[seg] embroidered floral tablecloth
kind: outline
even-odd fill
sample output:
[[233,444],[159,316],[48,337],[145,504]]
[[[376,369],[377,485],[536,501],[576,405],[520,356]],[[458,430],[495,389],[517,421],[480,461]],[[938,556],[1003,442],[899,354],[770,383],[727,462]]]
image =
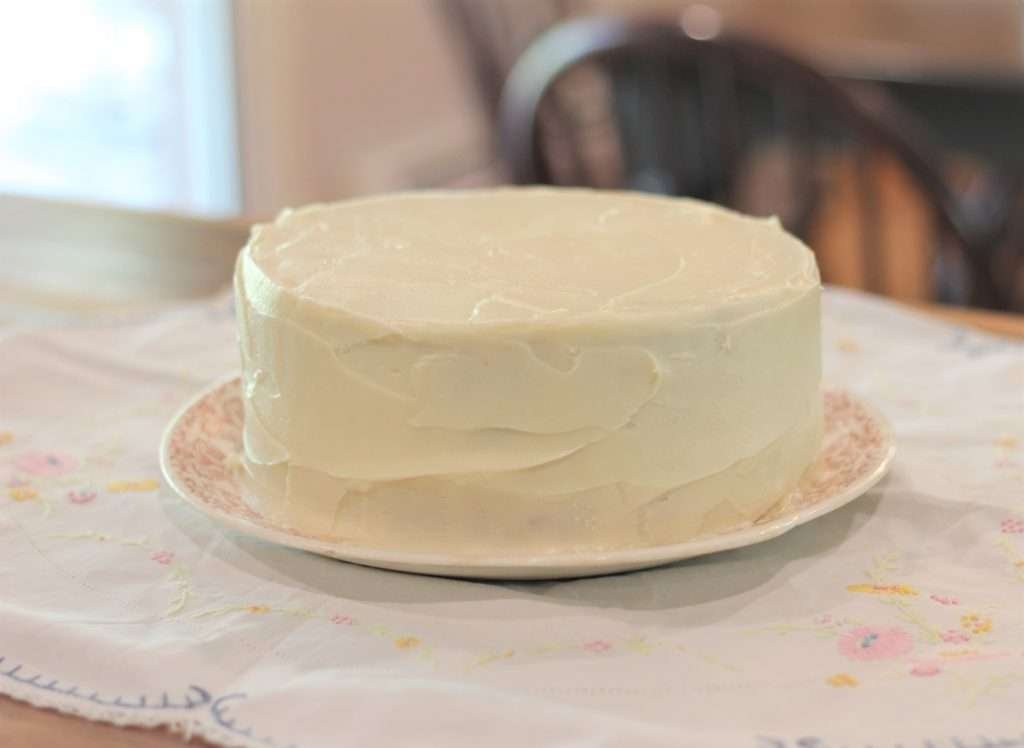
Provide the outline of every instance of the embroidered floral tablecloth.
[[935,322],[864,296],[829,289],[825,299],[825,378],[869,399],[891,419],[899,449],[892,473],[879,487],[853,504],[769,543],[645,572],[579,581],[493,584],[427,578],[362,568],[278,547],[226,531],[160,490],[156,447],[163,427],[182,402],[205,384],[238,368],[229,298],[161,310],[149,317],[39,329],[0,328],[0,691],[32,703],[124,724],[173,724],[229,746],[425,745],[819,746],[1024,746],[1024,346]]

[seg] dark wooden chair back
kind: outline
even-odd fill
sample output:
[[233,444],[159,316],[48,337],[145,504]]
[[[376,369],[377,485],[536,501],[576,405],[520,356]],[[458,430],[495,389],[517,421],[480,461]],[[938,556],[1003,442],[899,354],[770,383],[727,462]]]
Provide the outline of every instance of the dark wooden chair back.
[[883,243],[879,235],[879,192],[873,187],[871,164],[877,152],[897,161],[925,201],[936,236],[935,295],[943,300],[1007,308],[1013,291],[998,281],[993,267],[994,247],[1005,242],[1016,180],[993,180],[980,203],[987,205],[987,217],[972,208],[947,184],[936,149],[924,129],[876,91],[844,87],[805,64],[773,48],[749,40],[724,36],[696,40],[675,24],[614,18],[582,18],[560,24],[539,36],[514,65],[506,81],[499,109],[500,140],[507,165],[517,182],[621,188],[699,197],[760,214],[777,214],[788,228],[806,239],[811,236],[836,170],[837,154],[844,154],[857,187],[865,287],[882,291]]

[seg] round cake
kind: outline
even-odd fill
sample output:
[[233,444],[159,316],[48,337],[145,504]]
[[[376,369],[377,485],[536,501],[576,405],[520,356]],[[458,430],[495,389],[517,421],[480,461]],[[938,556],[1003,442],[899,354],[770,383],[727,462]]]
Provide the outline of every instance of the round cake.
[[311,534],[384,549],[487,555],[609,550],[677,542],[751,523],[791,490],[818,454],[822,438],[820,380],[820,280],[813,253],[772,219],[757,219],[694,200],[576,189],[507,188],[494,190],[407,193],[285,211],[273,223],[257,226],[239,258],[235,276],[245,405],[244,466],[258,510],[274,522]]

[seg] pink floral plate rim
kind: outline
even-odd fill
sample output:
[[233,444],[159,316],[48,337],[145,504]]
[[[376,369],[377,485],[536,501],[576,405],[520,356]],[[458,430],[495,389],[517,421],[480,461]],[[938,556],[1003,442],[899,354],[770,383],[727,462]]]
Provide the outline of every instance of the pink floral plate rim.
[[462,556],[454,554],[407,552],[358,545],[271,524],[243,498],[249,489],[239,477],[243,416],[239,377],[233,376],[200,392],[171,419],[161,440],[160,459],[164,481],[171,491],[202,512],[240,532],[287,546],[367,566],[433,575],[486,579],[545,579],[592,576],[647,568],[766,541],[841,507],[871,489],[886,474],[895,452],[889,424],[872,406],[846,390],[832,387],[823,390],[825,432],[822,450],[796,489],[755,522],[718,534],[699,537],[675,544],[600,552],[587,551],[525,556]]

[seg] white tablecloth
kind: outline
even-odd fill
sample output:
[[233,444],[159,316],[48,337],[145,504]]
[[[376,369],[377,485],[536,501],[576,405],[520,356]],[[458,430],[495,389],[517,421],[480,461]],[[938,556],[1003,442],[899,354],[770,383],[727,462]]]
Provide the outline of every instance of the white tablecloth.
[[160,490],[156,445],[168,418],[193,392],[237,367],[232,313],[227,298],[163,310],[149,318],[30,330],[7,327],[0,339],[0,692],[41,705],[123,724],[173,724],[225,745],[306,747],[347,745],[900,746],[1024,746],[1024,346],[935,322],[866,297],[829,289],[824,319],[826,379],[872,400],[892,421],[899,450],[893,470],[880,487],[843,509],[768,543],[650,571],[581,581],[493,584],[427,578],[362,568],[278,547],[228,532]]

